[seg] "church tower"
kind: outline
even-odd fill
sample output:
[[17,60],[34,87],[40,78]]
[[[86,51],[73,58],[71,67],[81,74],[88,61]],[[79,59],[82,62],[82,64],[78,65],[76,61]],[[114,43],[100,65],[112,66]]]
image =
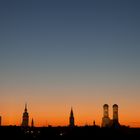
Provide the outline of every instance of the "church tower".
[[29,116],[27,110],[27,104],[25,104],[25,107],[22,119],[22,126],[27,127],[28,127],[29,120]]
[[113,121],[118,122],[118,106],[119,105],[115,104],[113,106]]
[[32,127],[34,127],[34,121],[32,117],[31,126]]
[[75,126],[74,121],[74,116],[73,109],[71,108],[69,120],[69,125],[70,127],[74,127]]
[[102,123],[102,127],[110,127],[110,123],[109,112],[109,105],[108,104],[104,104],[103,107],[103,114]]
[[120,126],[118,116],[118,106],[119,105],[115,104],[113,106],[113,122],[112,127],[117,128],[121,127]]

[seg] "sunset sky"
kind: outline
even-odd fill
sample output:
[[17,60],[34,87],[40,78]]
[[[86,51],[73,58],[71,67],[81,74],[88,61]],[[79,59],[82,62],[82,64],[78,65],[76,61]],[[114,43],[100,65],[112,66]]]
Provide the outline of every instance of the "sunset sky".
[[59,125],[68,125],[71,106],[73,107],[76,125],[93,124],[94,119],[97,125],[101,125],[101,120],[103,115],[103,111],[102,107],[105,103],[109,104],[110,118],[112,118],[112,106],[115,102],[119,107],[119,120],[121,124],[129,125],[135,127],[140,127],[140,40],[140,0],[0,0],[0,113],[3,125],[20,125],[22,120],[22,114],[24,110],[25,103],[27,102],[30,119],[34,118],[35,126],[46,126],[49,124],[54,126]]

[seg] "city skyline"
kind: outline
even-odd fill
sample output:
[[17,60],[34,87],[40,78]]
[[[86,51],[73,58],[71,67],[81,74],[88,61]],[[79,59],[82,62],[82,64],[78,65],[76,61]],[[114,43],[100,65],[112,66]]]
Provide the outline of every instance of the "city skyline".
[[13,125],[25,127],[43,127],[41,126],[45,127],[54,126],[52,127],[60,126],[64,127],[63,126],[75,127],[76,126],[95,126],[95,125],[96,124],[96,126],[102,127],[109,127],[107,128],[114,127],[119,128],[121,126],[132,127],[132,126],[124,124],[120,124],[119,121],[119,113],[118,108],[119,108],[117,104],[113,104],[112,107],[112,119],[111,119],[109,111],[109,106],[108,104],[104,104],[103,107],[102,117],[101,124],[97,124],[96,123],[96,119],[95,121],[94,119],[92,123],[87,123],[87,122],[84,124],[80,124],[82,125],[75,124],[75,119],[74,115],[75,116],[73,111],[73,107],[71,107],[69,115],[69,120],[68,118],[67,124],[64,125],[60,124],[55,125],[49,124],[38,125],[38,123],[36,120],[37,124],[36,122],[37,125],[34,124],[34,117],[32,116],[30,116],[30,112],[28,112],[28,107],[27,103],[25,103],[25,107],[23,113],[21,123],[15,124],[2,124],[2,116],[0,116],[0,125],[3,126],[11,126]]
[[110,106],[115,103],[119,105],[119,120],[120,124],[129,125],[133,127],[140,127],[140,100],[140,24],[140,1],[136,0],[80,0],[72,0],[68,1],[62,0],[39,0],[26,0],[22,1],[18,0],[1,0],[0,3],[0,86],[0,116],[2,116],[2,124],[9,125],[20,125],[23,107],[24,102],[28,102],[30,115],[35,120],[35,125],[40,126],[51,124],[55,126],[60,125],[67,125],[69,118],[69,109],[72,105],[74,109],[75,124],[79,125],[92,124],[95,119],[97,125],[101,125],[102,121],[102,105],[106,103]]

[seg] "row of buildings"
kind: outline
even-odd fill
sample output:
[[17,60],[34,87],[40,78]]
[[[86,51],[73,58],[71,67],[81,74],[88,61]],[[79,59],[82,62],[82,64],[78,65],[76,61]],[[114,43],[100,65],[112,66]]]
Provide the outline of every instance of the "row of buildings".
[[[103,106],[103,110],[102,125],[100,126],[105,127],[113,127],[118,128],[120,126],[118,118],[118,106],[119,105],[115,104],[111,107],[113,107],[113,117],[114,118],[110,119],[109,114],[109,106],[108,104],[104,104]],[[25,107],[24,112],[22,118],[22,124],[20,124],[24,127],[30,126],[29,125],[29,115],[27,109],[27,104],[25,104]],[[74,127],[75,126],[75,122],[74,115],[72,107],[71,109],[69,119],[69,125],[70,127]],[[32,118],[31,126],[34,127],[34,121]],[[94,120],[94,124],[95,126],[95,122]]]

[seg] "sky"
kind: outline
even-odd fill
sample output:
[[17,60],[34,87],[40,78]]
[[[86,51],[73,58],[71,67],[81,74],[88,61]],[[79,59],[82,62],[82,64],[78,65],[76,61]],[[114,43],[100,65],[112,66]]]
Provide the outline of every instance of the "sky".
[[119,120],[121,124],[128,125],[134,127],[140,127],[140,99],[140,12],[140,0],[62,0],[5,0],[1,0],[0,3],[0,113],[3,125],[20,125],[22,120],[22,114],[24,110],[25,103],[27,102],[30,119],[33,118],[36,126],[59,125],[68,125],[69,121],[70,108],[73,107],[76,125],[93,124],[94,119],[96,122],[100,126],[103,114],[103,104],[109,104],[109,114],[112,119],[112,104],[118,104],[119,108]]

